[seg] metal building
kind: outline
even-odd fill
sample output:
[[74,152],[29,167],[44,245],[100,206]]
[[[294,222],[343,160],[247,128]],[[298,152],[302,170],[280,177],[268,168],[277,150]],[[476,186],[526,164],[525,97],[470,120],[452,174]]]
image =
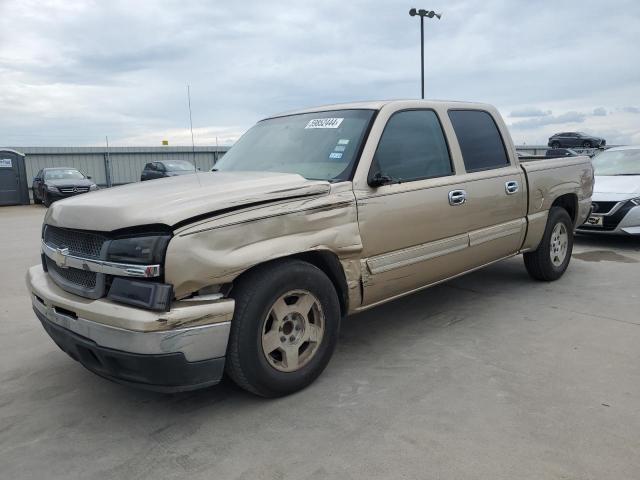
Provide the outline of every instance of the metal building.
[[227,151],[230,147],[195,147],[195,152],[189,147],[177,147],[163,146],[161,147],[113,147],[108,149],[101,147],[22,147],[16,149],[25,154],[26,176],[30,185],[37,172],[43,168],[56,167],[72,167],[91,177],[100,186],[112,186],[139,181],[142,170],[145,164],[150,162],[175,159],[187,160],[203,171],[210,170],[220,157]]

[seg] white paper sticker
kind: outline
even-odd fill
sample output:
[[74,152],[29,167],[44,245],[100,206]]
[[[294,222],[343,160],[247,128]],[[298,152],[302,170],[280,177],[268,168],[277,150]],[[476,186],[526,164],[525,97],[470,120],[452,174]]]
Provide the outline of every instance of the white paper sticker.
[[322,118],[320,119],[313,119],[309,121],[305,128],[306,129],[331,128],[338,128],[344,119],[345,118]]
[[342,158],[343,154],[343,153],[332,152],[329,156],[329,158],[334,159],[338,159]]
[[337,145],[334,149],[334,151],[339,152],[344,152],[346,148],[344,145]]
[[12,159],[8,158],[3,158],[5,159],[0,159],[0,168],[12,168]]
[[338,145],[347,145],[349,143],[349,139],[339,139],[338,141]]

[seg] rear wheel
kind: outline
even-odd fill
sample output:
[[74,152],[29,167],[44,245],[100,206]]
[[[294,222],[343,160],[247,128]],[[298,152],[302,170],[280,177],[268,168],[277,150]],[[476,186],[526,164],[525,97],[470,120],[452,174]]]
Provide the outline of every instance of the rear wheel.
[[560,146],[560,142],[556,141],[552,141],[554,142],[551,142],[551,147],[554,148],[559,148]]
[[592,148],[592,143],[590,141],[586,141],[584,142],[583,143],[583,147],[586,148]]
[[230,296],[236,300],[227,353],[226,371],[239,386],[253,393],[267,397],[281,396],[300,390],[314,381],[322,372],[328,363],[337,342],[341,314],[336,290],[327,276],[315,266],[299,260],[289,260],[258,268],[235,283]]
[[542,281],[553,281],[561,277],[567,269],[571,257],[573,244],[573,224],[571,218],[565,209],[560,207],[553,207],[550,211],[542,240],[536,251],[524,253],[524,259],[525,267],[532,278]]

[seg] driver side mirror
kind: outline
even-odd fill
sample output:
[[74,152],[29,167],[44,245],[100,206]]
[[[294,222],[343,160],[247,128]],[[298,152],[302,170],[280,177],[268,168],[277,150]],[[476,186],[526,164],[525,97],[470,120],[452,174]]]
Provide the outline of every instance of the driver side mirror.
[[374,188],[378,188],[378,187],[390,184],[394,181],[390,176],[383,174],[379,171],[373,176],[368,179],[368,185]]
[[90,180],[92,179],[92,177],[87,175],[86,178]]
[[43,180],[39,177],[34,177],[33,181],[35,182]]

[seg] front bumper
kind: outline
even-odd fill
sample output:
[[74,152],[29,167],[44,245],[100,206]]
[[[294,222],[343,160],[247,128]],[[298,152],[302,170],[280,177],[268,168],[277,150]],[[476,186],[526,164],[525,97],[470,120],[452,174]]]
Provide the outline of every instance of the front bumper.
[[[606,214],[600,215],[603,219],[603,226],[593,226],[586,223],[577,228],[577,231],[581,233],[588,233],[616,235],[640,235],[640,206],[629,206],[629,201],[624,202],[620,202],[616,207]],[[599,215],[593,214],[594,217]]]
[[27,286],[31,294],[34,311],[47,332],[61,349],[94,373],[115,381],[157,391],[183,391],[206,387],[218,383],[222,376],[231,320],[235,301],[227,299],[210,302],[174,302],[170,312],[154,312],[117,304],[106,299],[90,300],[62,291],[39,266],[33,266],[27,273]]

